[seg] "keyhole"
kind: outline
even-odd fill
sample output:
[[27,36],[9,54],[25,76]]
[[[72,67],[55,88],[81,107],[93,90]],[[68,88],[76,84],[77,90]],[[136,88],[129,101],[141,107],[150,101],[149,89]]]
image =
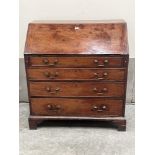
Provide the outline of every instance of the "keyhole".
[[80,29],[79,26],[75,26],[74,28],[75,30],[79,30]]

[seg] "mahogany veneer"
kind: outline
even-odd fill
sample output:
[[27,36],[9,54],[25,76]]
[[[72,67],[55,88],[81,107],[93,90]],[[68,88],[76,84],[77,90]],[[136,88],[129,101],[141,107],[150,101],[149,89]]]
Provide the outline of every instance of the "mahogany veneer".
[[73,21],[65,23],[64,21],[60,22],[34,22],[29,24],[28,29],[25,47],[25,54],[24,52],[27,80],[30,108],[30,112],[29,123],[30,129],[36,129],[38,124],[45,120],[81,120],[104,121],[112,122],[119,130],[126,130],[125,110],[126,90],[127,80],[128,62],[129,56],[128,52],[127,29],[126,23],[123,21]]

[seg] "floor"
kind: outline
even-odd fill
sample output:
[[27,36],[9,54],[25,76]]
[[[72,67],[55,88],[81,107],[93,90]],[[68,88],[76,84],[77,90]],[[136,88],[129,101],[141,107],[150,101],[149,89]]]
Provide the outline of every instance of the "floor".
[[27,103],[20,103],[20,134],[19,132],[20,138],[20,155],[134,155],[134,137],[135,139],[134,130],[134,111],[135,105],[127,105],[126,108],[127,128],[127,132],[120,132],[113,128],[92,127],[68,126],[46,126],[46,124],[41,126],[36,130],[29,130],[28,123],[27,119],[29,114],[28,105]]

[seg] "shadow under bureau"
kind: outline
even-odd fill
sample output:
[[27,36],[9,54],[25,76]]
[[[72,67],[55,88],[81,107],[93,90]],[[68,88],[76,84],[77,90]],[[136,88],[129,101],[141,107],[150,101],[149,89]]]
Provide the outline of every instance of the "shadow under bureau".
[[107,121],[115,125],[118,129],[122,131],[126,129],[125,111],[126,91],[127,82],[128,62],[129,56],[128,52],[127,29],[126,23],[123,21],[55,21],[46,23],[34,22],[29,24],[28,29],[25,47],[25,51],[24,55],[25,61],[30,109],[29,124],[30,129],[36,129],[38,124],[45,120],[82,120],[103,121]]

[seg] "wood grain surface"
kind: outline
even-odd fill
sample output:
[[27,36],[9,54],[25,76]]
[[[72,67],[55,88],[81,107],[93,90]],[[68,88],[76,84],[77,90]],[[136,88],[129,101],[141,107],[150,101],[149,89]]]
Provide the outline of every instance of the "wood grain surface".
[[65,24],[63,23],[56,24],[52,23],[30,23],[28,27],[28,31],[27,36],[25,47],[25,53],[30,54],[84,54],[127,54],[128,52],[127,35],[126,24],[125,22],[119,23],[115,23],[115,21],[110,23],[92,23],[94,24],[86,23],[84,24],[77,21],[78,22]]
[[104,56],[86,56],[86,54],[84,58],[84,56],[59,56],[57,57],[49,55],[51,56],[40,55],[42,56],[30,56],[29,59],[29,67],[41,67],[45,66],[52,67],[58,67],[62,68],[75,67],[75,68],[80,67],[84,67],[86,68],[93,67],[97,68],[96,67],[102,68],[107,67],[121,67],[123,64],[123,57]]
[[110,116],[114,117],[118,116],[122,116],[123,102],[122,100],[106,99],[89,99],[91,98],[85,99],[76,99],[52,98],[44,98],[46,99],[40,98],[32,98],[31,100],[32,106],[31,104],[33,116],[34,115],[38,115],[51,116],[49,115],[56,116],[96,116],[101,117]]
[[28,79],[31,80],[43,80],[58,81],[67,80],[71,81],[76,80],[87,80],[85,81],[93,80],[100,81],[104,80],[110,81],[108,80],[120,81],[124,81],[125,79],[125,70],[124,68],[112,69],[107,68],[103,69],[99,69],[93,68],[89,69],[83,68],[51,68],[45,67],[47,68],[30,68],[26,71],[28,71]]
[[123,97],[124,95],[124,90],[125,86],[124,83],[120,82],[115,83],[113,82],[109,83],[103,82],[30,82],[30,92],[31,96],[35,96],[50,97],[56,97],[54,96],[63,97],[78,97],[83,96],[83,97],[87,96],[96,97],[94,96],[101,97],[109,96],[112,97]]

